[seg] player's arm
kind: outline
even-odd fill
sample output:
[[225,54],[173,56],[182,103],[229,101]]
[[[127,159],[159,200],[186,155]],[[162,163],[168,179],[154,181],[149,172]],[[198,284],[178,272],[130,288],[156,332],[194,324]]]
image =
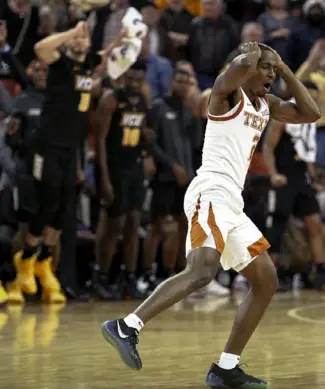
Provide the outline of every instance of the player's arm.
[[249,43],[244,45],[241,49],[243,53],[235,58],[225,72],[224,72],[218,76],[214,84],[211,94],[211,99],[213,99],[215,95],[222,96],[226,97],[239,88],[249,73],[255,71],[259,60],[261,56],[261,49],[257,43]]
[[289,68],[281,59],[277,53],[276,53],[278,60],[277,67],[278,73],[285,82],[289,90],[295,99],[295,103],[285,101],[273,95],[267,95],[270,107],[270,113],[272,118],[282,122],[293,123],[314,123],[320,118],[321,114],[319,109],[316,103],[309,93],[307,89],[299,80]]
[[106,195],[107,195],[106,191],[111,189],[111,184],[109,176],[107,158],[106,139],[108,135],[110,127],[113,114],[117,107],[117,102],[112,90],[109,90],[104,93],[99,102],[96,114],[95,134],[96,136],[96,149],[100,170],[100,178],[103,189]]
[[67,43],[76,36],[85,34],[88,30],[87,24],[84,22],[79,22],[76,27],[61,33],[58,33],[51,35],[37,43],[34,47],[34,50],[39,60],[48,64],[51,64],[57,61],[60,57],[60,49],[63,45]]
[[263,142],[263,146],[262,150],[265,163],[270,175],[270,179],[273,186],[280,186],[285,185],[287,181],[286,177],[278,173],[276,166],[275,150],[279,142],[285,128],[285,126],[283,123],[273,120],[268,128]]

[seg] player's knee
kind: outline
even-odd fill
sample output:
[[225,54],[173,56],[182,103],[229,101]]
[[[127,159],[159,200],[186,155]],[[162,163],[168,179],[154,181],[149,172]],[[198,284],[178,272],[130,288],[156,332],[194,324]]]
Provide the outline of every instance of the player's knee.
[[219,263],[219,255],[216,250],[209,248],[201,248],[191,252],[188,257],[188,261],[186,269],[191,274],[191,278],[192,286],[194,290],[201,288],[208,285],[214,278],[218,269]]
[[176,237],[179,228],[178,223],[174,218],[174,217],[169,215],[159,220],[159,226],[162,233],[165,239],[170,237],[171,238]]
[[271,297],[275,294],[278,288],[278,280],[276,268],[273,262],[270,257],[267,253],[263,253],[255,260],[256,264],[259,262],[259,264],[256,269],[254,279],[250,280],[253,290],[258,290],[258,292],[266,296]]

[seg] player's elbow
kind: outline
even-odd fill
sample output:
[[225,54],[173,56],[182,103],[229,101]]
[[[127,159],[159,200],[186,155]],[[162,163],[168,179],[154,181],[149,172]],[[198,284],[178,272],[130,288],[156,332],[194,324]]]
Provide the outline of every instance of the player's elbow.
[[316,106],[312,108],[314,109],[309,110],[308,114],[306,116],[306,123],[313,123],[319,120],[321,116],[321,112],[319,108]]

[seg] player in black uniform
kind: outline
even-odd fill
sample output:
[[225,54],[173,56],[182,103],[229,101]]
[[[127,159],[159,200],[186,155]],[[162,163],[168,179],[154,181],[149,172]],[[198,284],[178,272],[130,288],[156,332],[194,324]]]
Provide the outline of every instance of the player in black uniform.
[[[100,218],[97,233],[97,246],[96,253],[98,266],[100,270],[100,276],[96,288],[102,290],[101,294],[103,298],[117,298],[126,295],[137,298],[135,274],[137,264],[138,248],[138,229],[140,221],[140,216],[144,198],[144,181],[143,152],[146,147],[145,134],[147,110],[147,105],[145,97],[140,91],[145,77],[146,66],[142,61],[138,61],[133,66],[124,76],[124,87],[116,90],[111,89],[104,93],[99,104],[97,116],[97,151],[99,159],[100,181],[100,191],[102,196]],[[122,230],[124,235],[123,258],[126,269],[126,289],[114,296],[104,292],[107,276],[116,247],[118,237]]]
[[[285,267],[281,262],[279,256],[284,234],[289,217],[293,214],[303,220],[308,231],[310,244],[317,271],[315,287],[320,288],[325,284],[325,252],[321,220],[314,182],[315,177],[314,164],[316,156],[316,124],[285,124],[274,121],[267,132],[263,146],[263,152],[266,164],[269,170],[272,188],[269,192],[268,205],[268,215],[266,223],[268,232],[268,238],[271,244],[269,251],[273,260],[278,266],[279,288],[284,291],[290,287],[285,276]],[[310,94],[316,99],[318,91],[316,84],[309,82],[305,84]]]
[[[29,294],[35,294],[37,290],[35,274],[38,278],[43,290],[43,299],[49,302],[65,302],[65,297],[60,290],[60,285],[53,273],[51,265],[53,247],[56,243],[59,229],[61,229],[65,213],[65,208],[69,201],[70,196],[74,196],[76,183],[77,159],[77,151],[88,132],[89,116],[89,108],[93,83],[92,76],[93,71],[110,53],[112,46],[103,51],[100,55],[89,52],[90,42],[87,22],[79,22],[77,26],[67,31],[49,36],[35,45],[35,51],[39,59],[49,65],[47,81],[47,88],[40,123],[40,127],[35,136],[29,162],[29,171],[34,179],[36,196],[38,207],[36,214],[30,219],[24,249],[16,254],[14,259],[17,271],[17,277],[15,281],[10,287],[11,299],[22,302],[22,292]],[[39,253],[38,248],[42,234],[43,243]]]

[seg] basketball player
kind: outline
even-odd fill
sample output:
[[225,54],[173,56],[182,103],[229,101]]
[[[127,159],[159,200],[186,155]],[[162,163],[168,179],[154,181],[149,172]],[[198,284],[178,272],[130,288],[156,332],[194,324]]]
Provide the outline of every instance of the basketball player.
[[[186,245],[187,259],[187,266],[184,271],[162,283],[147,300],[142,303],[135,311],[123,319],[105,322],[102,326],[103,335],[117,350],[127,366],[134,369],[141,369],[142,363],[136,347],[139,332],[146,323],[161,312],[187,296],[194,291],[212,281],[220,262],[225,270],[232,268],[239,272],[249,281],[251,288],[237,311],[230,337],[218,363],[213,363],[207,376],[206,383],[213,388],[267,388],[267,382],[248,375],[237,365],[243,350],[259,323],[277,288],[277,280],[275,268],[266,250],[270,245],[250,219],[243,213],[243,202],[241,194],[250,162],[258,141],[268,122],[270,116],[279,121],[295,123],[305,123],[317,121],[320,115],[318,108],[306,89],[283,62],[277,53],[268,47],[258,43],[248,43],[242,47],[243,54],[235,58],[228,69],[217,78],[212,89],[208,112],[208,119],[205,136],[202,164],[186,193],[184,204],[189,226]],[[277,73],[284,79],[297,103],[286,102],[268,93]]]
[[[264,158],[269,171],[272,188],[269,192],[268,209],[269,213],[267,219],[268,235],[271,245],[270,253],[271,257],[278,268],[279,285],[282,292],[291,289],[291,283],[286,277],[285,267],[281,262],[279,256],[287,223],[291,214],[298,216],[304,221],[308,234],[311,248],[317,272],[315,282],[315,287],[320,288],[325,284],[325,256],[323,230],[318,202],[316,198],[314,165],[316,158],[316,123],[300,124],[294,124],[282,123],[274,120],[267,132],[263,145]],[[318,90],[315,84],[309,81],[305,83],[311,96],[317,99]]]
[[[97,119],[97,145],[99,161],[101,191],[103,196],[96,237],[96,250],[97,264],[100,270],[100,277],[98,281],[101,285],[93,285],[103,298],[112,299],[125,297],[139,298],[144,296],[137,291],[135,273],[137,268],[138,248],[139,239],[138,232],[142,207],[144,199],[144,181],[143,152],[146,147],[144,142],[147,111],[147,104],[145,96],[141,91],[145,78],[146,66],[144,62],[139,60],[124,75],[124,88],[106,91],[99,104]],[[112,289],[112,296],[104,291],[107,280],[107,275],[116,250],[117,240],[122,232],[124,236],[123,245],[123,259],[126,270],[126,282],[122,290]]]
[[[43,289],[43,300],[50,302],[65,302],[65,296],[61,293],[59,282],[53,273],[51,265],[53,248],[56,244],[58,233],[61,229],[64,218],[66,205],[70,203],[69,197],[74,196],[76,183],[77,161],[77,151],[88,132],[89,115],[88,111],[91,99],[92,85],[92,73],[95,67],[107,58],[112,46],[103,51],[102,55],[89,52],[90,42],[88,27],[85,22],[79,22],[77,26],[67,31],[49,36],[35,45],[35,51],[40,61],[49,65],[48,69],[47,86],[39,127],[33,138],[32,152],[28,164],[29,173],[33,176],[35,184],[36,200],[38,207],[37,211],[29,221],[28,226],[28,233],[25,240],[24,249],[16,254],[14,259],[17,272],[17,278],[9,287],[10,300],[20,303],[24,301],[22,293],[35,294],[37,290],[35,276],[37,276]],[[43,235],[43,243],[39,253],[37,248]]]

